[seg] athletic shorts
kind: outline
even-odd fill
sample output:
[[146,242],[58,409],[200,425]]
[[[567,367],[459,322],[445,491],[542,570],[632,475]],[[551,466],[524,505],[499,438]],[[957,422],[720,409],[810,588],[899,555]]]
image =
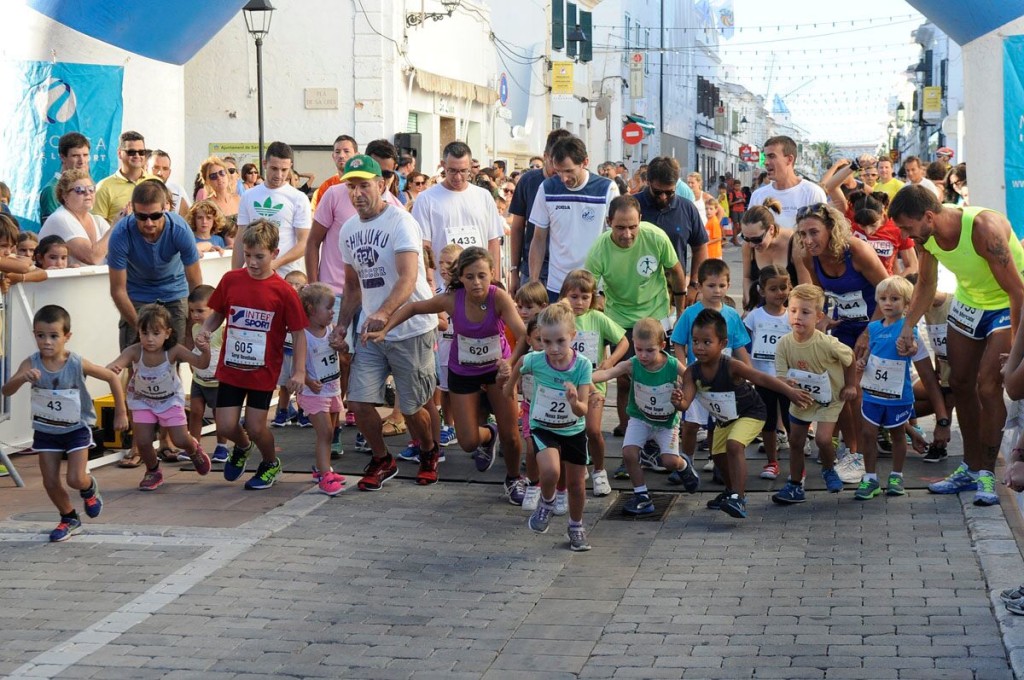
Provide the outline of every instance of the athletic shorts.
[[585,466],[590,462],[585,431],[570,435],[559,434],[545,429],[536,428],[531,432],[538,453],[544,449],[551,448],[558,449],[561,462]]
[[863,333],[867,326],[867,322],[844,322],[830,330],[831,334],[835,337],[843,344],[852,349],[854,348],[858,339]]
[[746,417],[742,417],[727,423],[717,422],[713,436],[711,450],[712,455],[722,454],[726,452],[727,441],[738,441],[745,447],[754,441],[756,437],[760,435],[763,430],[765,421],[758,419]]
[[339,395],[328,396],[314,395],[307,395],[299,393],[296,397],[298,406],[307,416],[320,413],[340,413],[343,407],[341,399]]
[[207,406],[213,408],[217,402],[218,387],[203,385],[193,380],[191,387],[190,394],[190,398],[201,398]]
[[71,453],[80,450],[86,450],[94,447],[91,428],[84,426],[70,432],[62,434],[52,434],[34,430],[33,437],[32,450],[36,452]]
[[947,320],[947,327],[966,337],[977,340],[983,340],[993,332],[1011,327],[1011,318],[1009,308],[982,311],[965,305],[954,297]]
[[221,381],[217,393],[216,408],[241,408],[244,404],[253,409],[268,411],[274,395],[273,391],[256,390],[234,385]]
[[448,391],[453,394],[474,394],[480,392],[484,386],[495,384],[497,379],[497,369],[483,374],[468,376],[459,374],[451,370],[450,365],[448,368]]
[[163,427],[174,427],[187,425],[187,418],[183,404],[178,404],[160,412],[155,412],[150,409],[132,409],[132,416],[133,422],[140,424],[157,424]]
[[434,351],[436,332],[432,330],[420,335],[397,341],[385,341],[378,343],[357,344],[351,367],[347,397],[349,401],[378,405],[385,403],[385,384],[388,375],[393,375],[400,411],[407,415],[414,414],[431,400],[436,386]]
[[707,427],[710,415],[706,408],[701,404],[699,400],[695,398],[691,403],[689,407],[684,413],[683,420],[686,422],[693,423],[703,427]]
[[914,415],[913,403],[904,403],[882,404],[865,400],[862,404],[862,416],[868,422],[878,427],[891,428],[906,424]]
[[655,441],[660,455],[669,455],[680,456],[679,448],[678,427],[664,427],[656,426],[640,418],[630,417],[628,421],[623,440],[622,447],[634,446],[642,449],[649,440]]

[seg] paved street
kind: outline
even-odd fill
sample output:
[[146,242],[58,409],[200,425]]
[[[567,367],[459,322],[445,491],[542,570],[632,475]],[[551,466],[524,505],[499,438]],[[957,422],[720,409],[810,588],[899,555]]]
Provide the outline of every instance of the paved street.
[[[849,490],[838,496],[815,492],[804,506],[775,508],[764,493],[750,497],[751,518],[741,522],[702,507],[712,493],[678,497],[662,523],[601,520],[612,499],[588,500],[587,519],[594,550],[580,555],[568,552],[561,519],[543,536],[526,529],[526,512],[500,501],[496,485],[445,484],[423,489],[396,479],[380,493],[346,492],[334,499],[310,493],[305,478],[290,474],[274,491],[298,496],[234,529],[132,524],[96,524],[64,545],[44,543],[49,524],[9,520],[0,524],[0,632],[0,673],[9,677],[110,678],[237,678],[260,677],[443,678],[1012,678],[988,592],[1007,584],[986,581],[958,499],[915,491],[907,498],[855,503]],[[999,508],[981,510],[967,506],[977,537],[998,539],[1004,550],[994,562],[1004,581],[1023,570]],[[169,511],[178,496],[157,491],[144,499],[154,512]],[[99,479],[130,480],[136,475],[103,470]],[[245,505],[261,494],[228,488]],[[210,479],[203,484],[222,488],[226,482]],[[2,498],[26,492],[3,489]]]

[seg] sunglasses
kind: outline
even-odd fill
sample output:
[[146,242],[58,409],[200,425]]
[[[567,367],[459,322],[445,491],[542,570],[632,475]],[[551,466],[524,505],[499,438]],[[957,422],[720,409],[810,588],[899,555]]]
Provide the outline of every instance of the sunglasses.
[[530,169],[542,169],[542,164],[531,164],[530,167]]
[[746,242],[752,245],[759,245],[763,242],[767,235],[769,230],[767,227],[764,232],[760,236],[752,237],[741,234],[742,239]]
[[503,194],[505,194],[509,195],[514,194],[514,189],[510,189],[506,188],[501,190]]
[[149,155],[150,151],[146,149],[125,149],[124,152],[127,156],[136,156],[145,157]]
[[258,176],[258,171],[254,169],[244,173],[247,175],[257,174]]
[[387,170],[381,170],[381,175],[383,179],[389,179],[393,178],[396,174],[395,171]]
[[210,180],[214,180],[226,176],[226,170],[220,170],[209,173],[208,178]]
[[826,208],[826,204],[818,202],[801,208],[797,211],[796,218],[798,222],[808,216],[817,216],[824,212]]
[[228,173],[232,175],[237,174],[238,170],[235,168],[228,168]]
[[144,221],[154,222],[158,221],[165,216],[163,212],[147,213],[141,213],[136,211],[132,213],[137,221],[138,222],[146,222]]
[[88,186],[76,186],[71,188],[71,191],[78,195],[92,195],[96,193],[96,189],[95,185],[90,185]]
[[425,185],[426,182],[423,180],[419,180],[421,181],[414,181],[412,184],[415,186],[421,186]]
[[668,198],[672,197],[676,193],[674,188],[667,190],[656,190],[649,186],[648,188],[651,194],[656,197],[661,196]]

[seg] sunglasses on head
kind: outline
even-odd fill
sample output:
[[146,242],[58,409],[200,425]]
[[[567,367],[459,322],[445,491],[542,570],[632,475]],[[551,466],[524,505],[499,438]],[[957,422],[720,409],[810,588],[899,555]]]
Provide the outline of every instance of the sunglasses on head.
[[146,221],[153,222],[159,221],[164,216],[164,212],[146,213],[141,213],[136,211],[132,213],[137,221],[138,222],[142,222]]
[[222,169],[220,170],[209,173],[208,179],[213,180],[226,176],[226,171]]
[[146,149],[125,149],[124,152],[127,156],[138,156],[145,157],[149,155],[150,151]]
[[819,215],[826,210],[826,204],[818,202],[798,209],[796,216],[797,222],[805,218],[805,217]]
[[76,186],[71,188],[71,191],[78,195],[92,195],[96,193],[96,189],[95,185],[90,185],[88,186]]

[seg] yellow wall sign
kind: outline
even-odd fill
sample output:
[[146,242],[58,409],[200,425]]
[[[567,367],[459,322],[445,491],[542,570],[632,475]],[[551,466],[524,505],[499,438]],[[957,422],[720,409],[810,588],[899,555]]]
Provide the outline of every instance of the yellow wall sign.
[[574,62],[570,61],[554,61],[552,67],[552,95],[572,95],[574,91]]
[[923,88],[923,115],[926,120],[933,121],[941,118],[942,98],[942,88],[939,86],[928,86]]

